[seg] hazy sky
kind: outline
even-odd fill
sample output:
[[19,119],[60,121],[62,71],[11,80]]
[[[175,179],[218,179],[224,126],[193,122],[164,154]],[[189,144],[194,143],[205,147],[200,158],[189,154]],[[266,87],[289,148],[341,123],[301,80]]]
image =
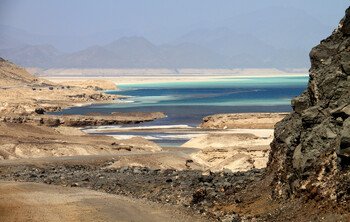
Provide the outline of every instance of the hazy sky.
[[214,23],[240,14],[257,11],[264,8],[279,7],[284,7],[302,10],[318,20],[326,26],[332,27],[339,22],[349,4],[349,0],[295,0],[291,1],[271,0],[160,0],[100,0],[102,1],[93,0],[0,0],[0,24],[26,30],[37,34],[54,35],[83,35],[117,29],[126,29],[141,33],[156,29],[166,28],[179,29],[187,28],[208,22]]

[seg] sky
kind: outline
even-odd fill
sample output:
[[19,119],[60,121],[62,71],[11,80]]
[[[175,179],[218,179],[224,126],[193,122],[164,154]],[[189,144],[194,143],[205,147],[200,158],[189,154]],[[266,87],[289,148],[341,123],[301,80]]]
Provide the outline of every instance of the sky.
[[339,21],[344,14],[345,9],[349,6],[349,0],[295,0],[291,1],[271,0],[156,0],[103,0],[99,1],[91,0],[11,0],[0,0],[0,24],[22,29],[33,33],[47,35],[60,35],[71,36],[88,35],[92,33],[104,32],[109,30],[122,29],[132,30],[136,33],[145,33],[154,30],[168,28],[182,30],[189,30],[199,24],[215,23],[225,19],[247,13],[253,13],[258,10],[266,8],[283,7],[294,9],[303,10],[326,26],[334,27]]
[[[177,52],[189,50],[182,45],[191,44],[191,54],[198,49],[202,50],[195,58],[202,56],[204,51],[219,61],[228,60],[227,64],[272,65],[277,64],[282,67],[308,67],[308,56],[310,49],[318,44],[323,39],[329,36],[336,27],[350,5],[348,0],[294,0],[290,1],[276,0],[0,0],[0,48],[6,49],[10,46],[19,49],[24,46],[32,46],[46,57],[47,54],[74,53],[83,53],[83,57],[99,54],[88,50],[104,48],[111,51],[110,47],[125,37],[135,42],[127,46],[136,48],[138,56],[151,45],[163,50],[174,47],[172,53],[178,56],[174,61],[183,59]],[[11,51],[2,50],[3,54],[23,65],[21,57]],[[134,51],[129,48],[127,52]],[[28,60],[32,57],[27,55]]]

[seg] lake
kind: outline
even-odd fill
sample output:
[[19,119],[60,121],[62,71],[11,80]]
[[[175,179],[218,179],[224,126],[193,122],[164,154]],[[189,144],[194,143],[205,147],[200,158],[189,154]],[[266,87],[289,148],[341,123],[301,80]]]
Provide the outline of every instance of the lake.
[[[129,95],[133,97],[121,99],[127,103],[99,104],[95,104],[90,106],[70,108],[61,112],[60,114],[82,114],[90,112],[110,113],[113,112],[132,112],[136,111],[145,112],[164,112],[168,117],[150,122],[135,125],[117,126],[116,129],[122,127],[164,127],[173,127],[177,126],[182,127],[186,126],[195,127],[202,122],[202,118],[208,115],[220,113],[275,112],[291,112],[290,100],[301,93],[307,88],[308,76],[297,76],[295,77],[260,77],[238,78],[223,78],[221,79],[213,78],[213,81],[201,82],[184,82],[156,83],[136,84],[118,85],[121,91],[108,91],[105,93],[120,95]],[[163,135],[164,133],[123,133],[115,132],[114,136],[119,135],[121,139],[134,135],[142,136],[163,144],[177,144],[173,140],[178,140],[182,138],[181,143],[188,140],[188,136],[180,134]]]

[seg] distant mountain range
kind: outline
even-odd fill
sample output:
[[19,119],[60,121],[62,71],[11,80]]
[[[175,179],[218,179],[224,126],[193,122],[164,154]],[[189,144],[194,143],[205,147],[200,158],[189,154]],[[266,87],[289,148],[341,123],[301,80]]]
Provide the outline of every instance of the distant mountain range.
[[[267,9],[253,13],[230,18],[215,24],[206,23],[197,25],[189,31],[171,40],[157,42],[169,42],[165,44],[154,44],[145,37],[130,30],[116,30],[104,33],[99,33],[88,36],[75,37],[63,36],[48,36],[38,35],[10,27],[0,25],[0,56],[22,66],[29,67],[38,67],[43,69],[54,68],[277,68],[281,69],[288,68],[303,68],[310,67],[308,53],[312,47],[318,43],[318,39],[322,39],[324,34],[329,32],[330,28],[325,26],[302,11],[279,8],[277,9]],[[156,35],[161,36],[165,34],[160,32],[144,34],[155,41]],[[69,48],[74,50],[68,53],[64,51]]]
[[73,53],[63,53],[59,51],[51,45],[26,45],[18,47],[0,50],[0,55],[5,58],[15,63],[25,67],[37,67],[45,69],[50,68],[180,68],[184,67],[189,68],[207,67],[205,68],[225,67],[227,61],[225,57],[219,55],[204,47],[190,43],[186,43],[175,45],[165,45],[157,46],[142,37],[124,37],[105,46],[93,46],[83,50]]
[[[156,46],[143,37],[124,37],[107,45],[101,46],[92,46],[74,53],[65,53],[61,52],[51,45],[28,45],[10,40],[5,46],[18,44],[18,47],[6,48],[0,48],[0,56],[24,67],[38,67],[43,69],[54,68],[247,68],[251,67],[300,68],[307,67],[307,52],[300,50],[277,50],[270,46],[237,35],[235,38],[216,39],[219,43],[216,51],[213,50],[212,42],[208,42],[207,47],[198,44],[190,43],[182,43],[162,45]],[[246,47],[242,44],[244,39],[248,40]]]

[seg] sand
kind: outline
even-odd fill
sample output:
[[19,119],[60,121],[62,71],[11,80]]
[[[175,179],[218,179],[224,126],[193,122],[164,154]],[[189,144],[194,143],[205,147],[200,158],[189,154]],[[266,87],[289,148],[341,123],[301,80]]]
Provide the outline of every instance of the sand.
[[[215,75],[205,76],[201,75],[181,76],[121,76],[117,77],[113,76],[107,77],[88,77],[90,76],[72,77],[63,76],[61,77],[57,76],[49,77],[44,77],[53,82],[58,83],[68,81],[75,81],[98,80],[106,80],[114,82],[119,86],[126,84],[131,84],[154,83],[158,83],[181,82],[203,82],[222,81],[222,78],[231,78],[237,77],[235,78],[256,77],[280,77],[280,75],[264,75],[234,75],[236,76],[230,75]],[[288,75],[282,75],[286,77],[289,76],[308,76],[305,74],[293,74]],[[234,81],[232,78],[230,81]]]
[[135,137],[127,140],[118,140],[110,136],[98,135],[88,135],[75,128],[64,127],[52,128],[41,126],[37,126],[25,124],[5,123],[0,123],[0,160],[7,159],[28,158],[51,157],[66,156],[89,155],[114,154],[122,153],[143,152],[159,152],[163,150],[155,143],[139,137]]
[[[155,83],[182,82],[196,82],[219,81],[223,80],[219,78],[231,78],[235,77],[239,78],[250,77],[259,77],[304,76],[308,76],[307,70],[291,70],[291,72],[286,72],[275,69],[178,69],[174,70],[170,69],[51,69],[49,70],[43,71],[42,76],[51,81],[59,83],[66,81],[106,80],[114,82],[119,86],[126,84]],[[30,71],[33,69],[27,69]]]
[[194,218],[181,212],[174,206],[170,207],[144,200],[134,199],[131,198],[78,188],[65,187],[33,183],[15,182],[8,182],[0,181],[0,221],[45,221],[54,222],[69,221],[73,222],[80,221],[154,221],[158,222],[167,221],[206,221],[202,218]]
[[[193,127],[181,128],[146,128],[103,128],[87,129],[83,132],[90,133],[122,133],[129,132],[131,135],[134,132],[171,133],[175,134],[179,133],[179,138],[183,138],[185,133],[188,138],[192,138],[180,147],[172,148],[163,148],[163,150],[174,149],[174,151],[181,151],[182,154],[176,154],[169,152],[161,154],[137,156],[128,156],[120,157],[115,165],[116,166],[132,165],[133,166],[144,166],[154,168],[169,168],[181,170],[186,169],[184,164],[186,160],[193,160],[190,169],[210,170],[214,172],[219,171],[225,168],[229,169],[233,172],[264,168],[268,160],[268,155],[270,151],[269,145],[273,138],[274,129],[209,129]],[[115,135],[115,138],[122,139]],[[172,138],[177,135],[171,135]]]
[[283,119],[288,113],[232,113],[230,114],[218,114],[207,116],[203,118],[204,122],[199,125],[199,127],[211,129],[269,129],[274,129],[275,124]]
[[223,170],[225,168],[230,170],[233,172],[265,168],[267,163],[270,150],[270,144],[272,140],[272,137],[259,137],[253,134],[243,133],[231,133],[219,134],[211,133],[213,134],[202,135],[192,139],[181,146],[182,147],[190,147],[200,149],[200,151],[190,155],[193,161],[202,165],[214,172]]
[[[74,69],[48,70],[41,74],[54,74],[49,79],[56,82],[69,81],[88,81],[86,82],[68,82],[69,85],[75,85],[75,87],[68,87],[61,85],[48,85],[32,86],[39,81],[19,67],[5,62],[3,67],[21,72],[24,80],[18,85],[13,74],[6,69],[3,74],[7,79],[11,80],[16,87],[2,89],[2,96],[0,100],[4,103],[0,110],[6,113],[20,112],[26,114],[36,112],[40,108],[60,110],[64,105],[56,105],[63,102],[66,107],[71,106],[75,103],[91,103],[113,99],[107,95],[101,94],[95,89],[117,89],[115,85],[104,80],[112,81],[118,85],[130,83],[138,83],[212,81],[223,81],[219,78],[238,77],[260,77],[289,75],[294,76],[299,76],[303,73],[287,73],[274,69],[209,69],[203,70],[197,69],[159,70],[145,69],[101,70],[94,69],[84,70]],[[190,148],[197,148],[202,150],[196,154],[184,154],[178,155],[170,161],[167,156],[156,157],[162,161],[156,161],[146,156],[142,158],[134,157],[125,157],[119,164],[153,165],[151,167],[174,168],[183,168],[187,160],[193,157],[193,169],[208,167],[213,170],[219,170],[225,167],[236,171],[263,167],[265,162],[268,144],[272,138],[272,127],[278,118],[272,119],[270,115],[265,118],[259,116],[255,117],[250,115],[237,125],[237,121],[242,119],[242,116],[216,116],[207,122],[207,129],[195,128],[180,128],[140,129],[136,131],[155,132],[166,132],[185,133],[194,138],[184,145]],[[115,154],[121,151],[150,152],[158,152],[163,150],[154,143],[141,138],[133,138],[121,140],[106,136],[85,135],[97,129],[86,130],[85,133],[78,130],[63,127],[55,129],[6,123],[0,124],[3,140],[1,140],[2,151],[0,155],[2,159],[83,155]],[[251,126],[256,124],[258,120],[262,123],[259,130]],[[105,133],[118,131],[118,128],[112,130],[108,127],[104,129]],[[226,124],[234,119],[234,127]],[[128,130],[132,133],[133,129],[120,129],[120,131]],[[104,81],[94,81],[100,78]],[[10,102],[15,103],[9,107]],[[20,101],[22,106],[17,105]],[[23,110],[18,108],[23,106]],[[231,130],[226,128],[235,128]]]

